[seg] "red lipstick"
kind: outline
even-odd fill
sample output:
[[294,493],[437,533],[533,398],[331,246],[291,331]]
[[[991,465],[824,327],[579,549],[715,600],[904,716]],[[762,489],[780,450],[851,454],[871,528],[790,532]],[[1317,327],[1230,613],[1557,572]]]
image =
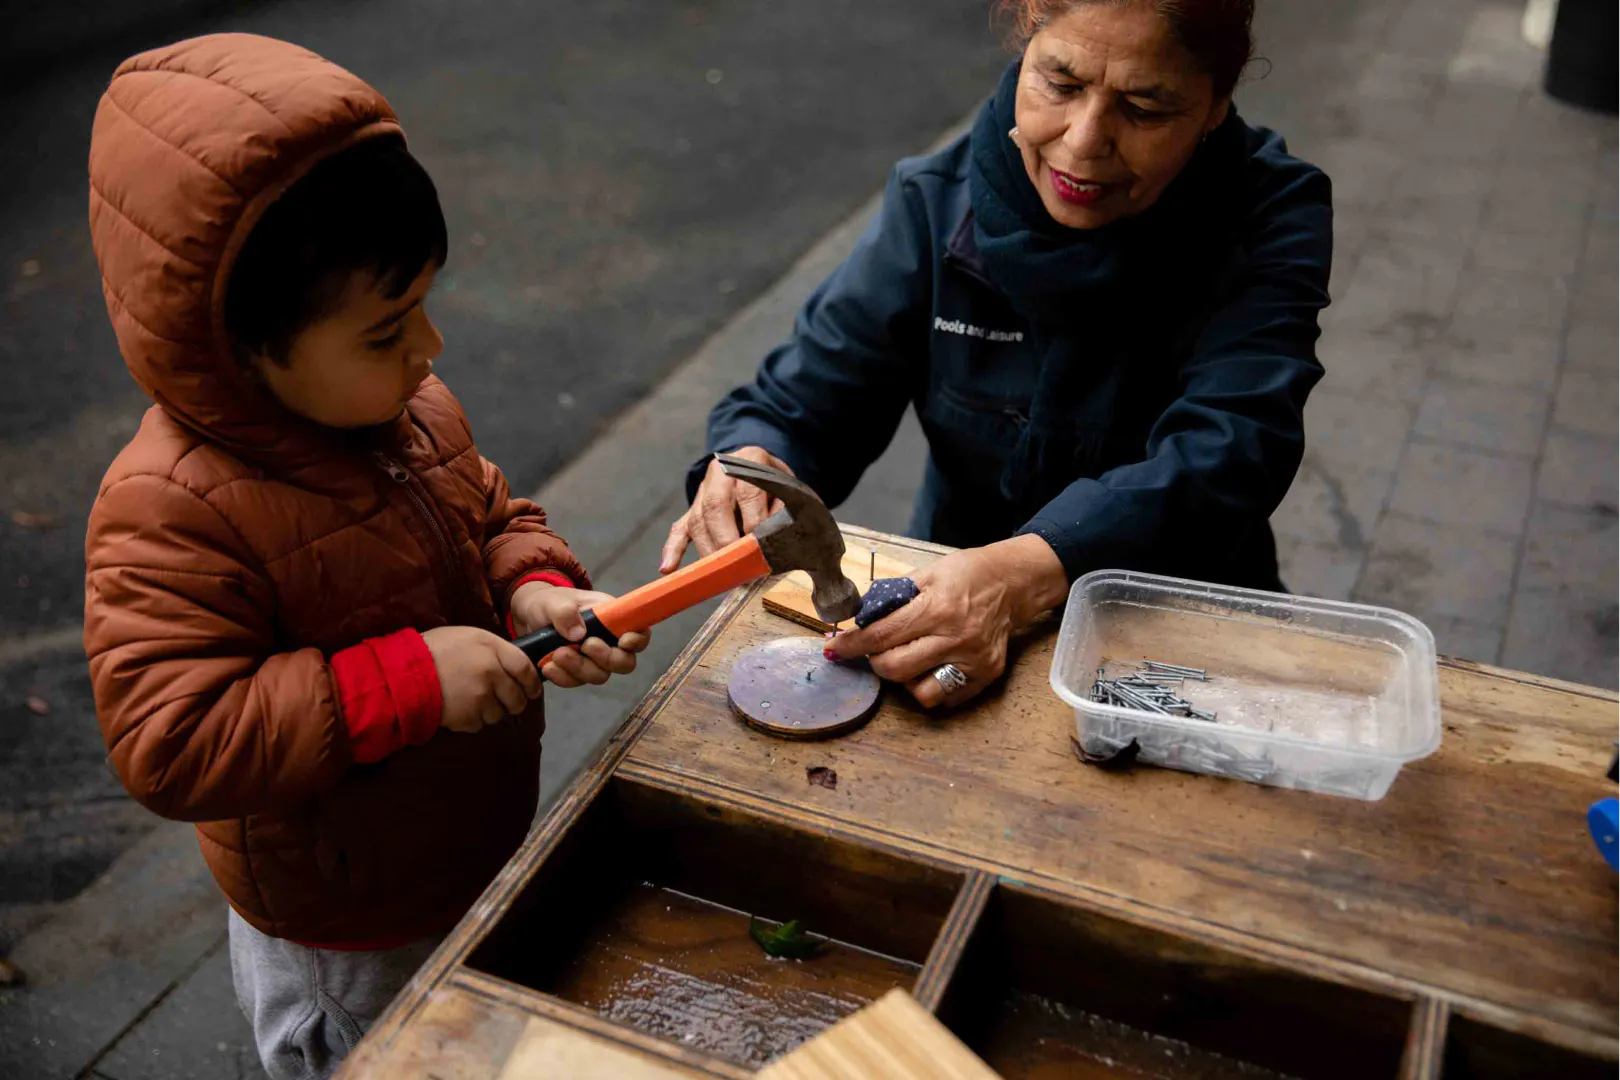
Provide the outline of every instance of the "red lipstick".
[[1108,195],[1116,185],[1086,181],[1048,166],[1053,192],[1064,202],[1080,206],[1092,206]]

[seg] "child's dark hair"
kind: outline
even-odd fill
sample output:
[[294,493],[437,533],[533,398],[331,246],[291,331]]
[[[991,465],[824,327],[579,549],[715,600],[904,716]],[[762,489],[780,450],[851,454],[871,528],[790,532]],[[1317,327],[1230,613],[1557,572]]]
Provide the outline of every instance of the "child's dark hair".
[[227,283],[224,318],[233,349],[241,359],[258,353],[285,365],[292,340],[304,328],[333,311],[353,273],[368,272],[386,297],[401,297],[430,261],[442,267],[448,252],[446,225],[433,181],[397,137],[378,137],[337,153],[317,165],[267,209],[243,245]]

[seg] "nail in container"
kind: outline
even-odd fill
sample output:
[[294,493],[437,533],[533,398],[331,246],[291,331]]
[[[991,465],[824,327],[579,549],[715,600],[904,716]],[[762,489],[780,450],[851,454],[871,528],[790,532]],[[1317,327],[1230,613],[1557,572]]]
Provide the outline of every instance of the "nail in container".
[[[1051,686],[1075,711],[1078,739],[1087,754],[1106,757],[1137,741],[1139,762],[1283,787],[1369,800],[1382,799],[1404,763],[1432,754],[1441,740],[1435,644],[1428,627],[1407,614],[1384,608],[1202,583],[1135,572],[1106,570],[1085,575],[1073,584],[1051,669]],[[1090,700],[1094,680],[1134,673],[1145,658],[1207,671],[1208,680],[1183,682],[1177,693],[1216,720],[1174,716]]]

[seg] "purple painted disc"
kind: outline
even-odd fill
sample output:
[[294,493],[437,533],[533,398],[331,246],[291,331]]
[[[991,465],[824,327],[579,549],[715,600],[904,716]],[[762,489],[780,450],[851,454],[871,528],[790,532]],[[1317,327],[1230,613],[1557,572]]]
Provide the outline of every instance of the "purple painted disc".
[[823,657],[824,639],[793,636],[769,642],[745,651],[734,664],[728,683],[728,698],[733,709],[748,726],[775,736],[792,739],[819,739],[847,733],[861,726],[876,711],[881,687],[880,679],[863,664],[831,662]]

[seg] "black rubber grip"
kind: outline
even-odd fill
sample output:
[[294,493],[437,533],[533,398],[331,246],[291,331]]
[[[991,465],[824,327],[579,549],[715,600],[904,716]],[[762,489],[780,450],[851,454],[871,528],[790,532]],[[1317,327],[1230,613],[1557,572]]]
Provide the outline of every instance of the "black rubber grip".
[[[578,644],[570,641],[554,628],[548,628],[516,639],[514,643],[536,664],[561,647]],[[581,612],[587,631],[587,636],[601,639],[611,647],[617,647],[619,640],[618,636],[603,625],[593,611],[588,610]]]

